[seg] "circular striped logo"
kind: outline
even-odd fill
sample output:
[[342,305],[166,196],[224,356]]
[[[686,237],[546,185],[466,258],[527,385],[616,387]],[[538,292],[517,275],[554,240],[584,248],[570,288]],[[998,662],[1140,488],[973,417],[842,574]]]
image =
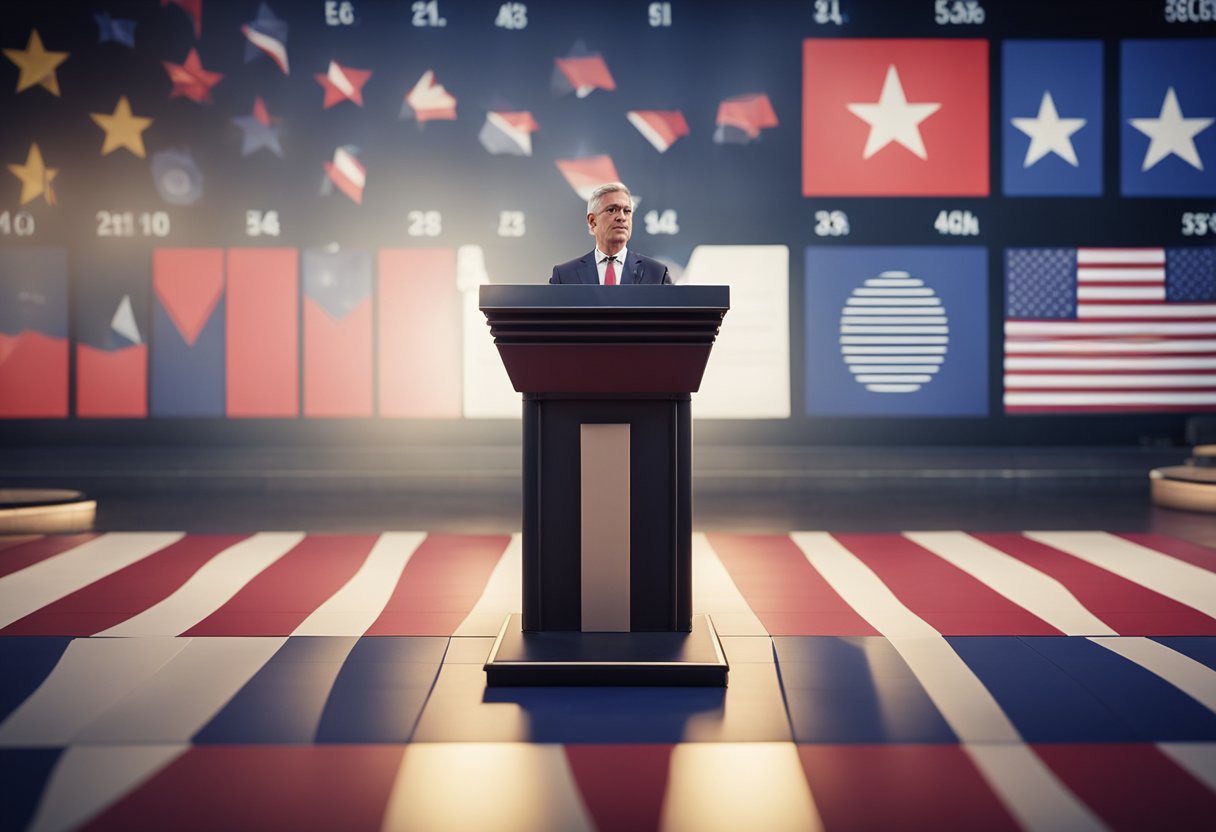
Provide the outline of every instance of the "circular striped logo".
[[947,315],[933,289],[904,271],[884,271],[853,291],[841,313],[840,338],[842,357],[854,379],[869,391],[879,393],[914,393],[933,380],[945,359],[949,342],[949,331]]

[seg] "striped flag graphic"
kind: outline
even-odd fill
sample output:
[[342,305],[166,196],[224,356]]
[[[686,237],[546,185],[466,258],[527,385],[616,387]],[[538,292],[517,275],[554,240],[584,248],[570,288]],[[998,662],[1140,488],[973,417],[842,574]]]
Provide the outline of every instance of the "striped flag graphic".
[[1005,409],[1010,413],[1195,411],[1216,409],[1216,248],[1082,248],[1078,249],[1013,249],[1006,252],[1007,306],[1005,328]]

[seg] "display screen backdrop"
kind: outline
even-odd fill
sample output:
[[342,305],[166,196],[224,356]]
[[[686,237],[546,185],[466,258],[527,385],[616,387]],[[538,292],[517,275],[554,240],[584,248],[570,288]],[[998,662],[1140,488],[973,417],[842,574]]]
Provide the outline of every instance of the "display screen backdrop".
[[1121,442],[1178,438],[1187,418],[1216,408],[1216,1],[858,0],[740,3],[679,0],[609,4],[432,0],[46,2],[6,2],[0,20],[0,415],[4,444],[67,438],[137,441],[366,438],[424,442],[514,439],[520,410],[475,304],[479,285],[546,282],[554,264],[588,252],[584,199],[598,183],[621,179],[638,195],[631,249],[665,261],[677,283],[729,284],[733,303],[694,408],[700,440],[777,444],[933,442],[992,443]]

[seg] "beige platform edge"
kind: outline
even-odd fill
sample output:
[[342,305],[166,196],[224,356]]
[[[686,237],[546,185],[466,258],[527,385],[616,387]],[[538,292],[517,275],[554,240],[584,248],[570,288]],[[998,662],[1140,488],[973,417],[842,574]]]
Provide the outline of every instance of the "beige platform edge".
[[[1216,461],[1216,445],[1200,445],[1193,449],[1192,464],[1155,469],[1150,472],[1151,495],[1154,504],[1162,507],[1195,512],[1216,513],[1216,465],[1210,464]],[[1210,461],[1208,465],[1196,464],[1199,460]]]

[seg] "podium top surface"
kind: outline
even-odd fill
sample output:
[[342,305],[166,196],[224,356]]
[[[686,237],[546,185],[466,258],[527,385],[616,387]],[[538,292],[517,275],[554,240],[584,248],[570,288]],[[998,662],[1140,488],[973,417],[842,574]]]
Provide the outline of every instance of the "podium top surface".
[[609,286],[568,284],[556,285],[545,284],[509,285],[481,285],[479,297],[479,308],[487,312],[495,310],[550,309],[645,309],[719,310],[723,313],[729,309],[729,286],[629,285]]

